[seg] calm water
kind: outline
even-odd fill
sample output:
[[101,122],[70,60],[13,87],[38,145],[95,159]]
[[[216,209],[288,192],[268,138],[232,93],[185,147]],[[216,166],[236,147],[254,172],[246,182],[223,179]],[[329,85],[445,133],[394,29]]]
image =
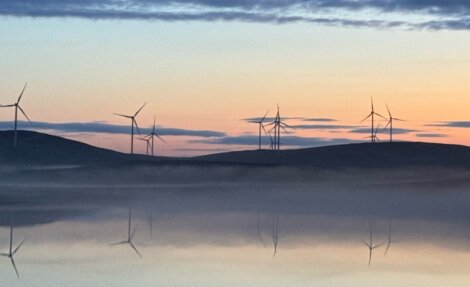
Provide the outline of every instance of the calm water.
[[[0,257],[0,275],[4,286],[470,286],[470,194],[464,188],[442,189],[438,187],[379,184],[367,186],[319,185],[271,185],[249,184],[239,185],[219,184],[215,185],[74,187],[68,186],[3,186],[1,192],[0,251],[8,252],[10,236],[10,222],[13,222],[13,250],[23,239],[27,240],[14,256],[20,277],[19,281],[8,257]],[[128,244],[110,245],[128,239],[130,210],[131,214],[130,232],[136,231],[131,241],[142,257]],[[365,243],[369,243],[372,229],[372,245],[381,245],[372,251],[371,266],[368,266],[369,250]]]

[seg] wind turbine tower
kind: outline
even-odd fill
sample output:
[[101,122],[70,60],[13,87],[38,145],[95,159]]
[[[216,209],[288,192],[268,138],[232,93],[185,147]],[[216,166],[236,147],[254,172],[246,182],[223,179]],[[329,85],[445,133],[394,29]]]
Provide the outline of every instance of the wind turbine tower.
[[135,119],[136,117],[144,107],[146,104],[145,102],[133,115],[129,115],[119,114],[115,113],[115,115],[130,119],[131,119],[131,154],[134,154],[134,148],[133,150],[134,144],[134,124],[140,136],[140,130],[137,123],[136,119]]
[[24,115],[26,119],[30,122],[30,120],[28,116],[26,115],[25,111],[21,108],[20,103],[21,100],[27,85],[27,83],[25,83],[24,87],[17,100],[14,104],[4,105],[0,105],[0,107],[4,107],[5,108],[9,107],[13,107],[15,108],[14,127],[14,146],[16,147],[18,144],[18,133],[17,129],[18,113],[18,109]]

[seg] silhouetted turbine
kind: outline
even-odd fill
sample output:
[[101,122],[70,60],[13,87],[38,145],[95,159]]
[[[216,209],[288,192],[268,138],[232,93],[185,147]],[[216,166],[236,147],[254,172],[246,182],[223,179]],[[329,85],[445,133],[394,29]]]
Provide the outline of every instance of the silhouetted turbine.
[[261,226],[260,217],[260,213],[258,210],[257,215],[257,236],[259,240],[263,245],[264,246],[266,246],[266,242],[265,244],[263,237],[262,236]]
[[136,227],[131,231],[131,210],[129,210],[128,229],[128,236],[127,240],[126,240],[111,244],[113,246],[118,245],[129,244],[132,249],[141,257],[142,257],[141,253],[139,252],[135,246],[132,241],[135,234],[136,228]]
[[135,119],[136,117],[146,104],[145,102],[137,111],[134,115],[127,115],[119,114],[115,113],[115,115],[131,119],[131,154],[133,154],[134,135],[134,124],[140,136],[140,130],[138,126],[137,122]]
[[368,243],[364,241],[362,241],[364,245],[368,247],[369,251],[369,257],[368,266],[370,266],[372,257],[372,253],[374,249],[381,247],[384,244],[380,244],[374,245],[373,242],[373,226],[371,221],[370,226],[370,240]]
[[27,85],[27,83],[25,83],[24,87],[18,98],[18,99],[14,104],[6,105],[0,105],[0,107],[14,107],[15,109],[14,128],[14,145],[16,148],[17,144],[17,136],[18,138],[17,131],[17,127],[18,113],[18,109],[24,115],[26,119],[30,122],[30,120],[29,118],[19,104],[21,100]]
[[391,219],[389,219],[388,226],[388,237],[386,249],[384,255],[388,255],[387,254],[390,248],[392,241],[392,224]]
[[143,137],[145,138],[138,138],[138,140],[145,141],[146,143],[146,155],[149,155],[149,152],[151,148],[151,142],[150,144],[151,139],[147,138]]
[[389,109],[388,105],[386,105],[389,116],[389,119],[387,124],[384,129],[388,127],[389,125],[390,129],[390,142],[394,141],[393,140],[393,122],[394,120],[399,121],[405,121],[403,120],[398,118],[394,118],[391,113]]
[[262,132],[263,130],[265,134],[268,135],[268,132],[267,132],[263,123],[266,118],[267,115],[269,111],[267,111],[263,117],[258,121],[254,121],[251,123],[255,123],[258,124],[259,128],[259,150],[261,150],[261,146],[262,142],[261,143],[262,136]]
[[13,247],[13,226],[11,223],[10,228],[10,237],[9,252],[7,253],[1,253],[0,255],[2,256],[9,257],[10,259],[16,274],[16,275],[19,280],[19,274],[16,265],[14,261],[14,256],[21,247],[25,241],[26,240],[22,240],[20,244],[13,250],[12,245]]
[[370,118],[371,118],[371,134],[370,139],[371,137],[371,142],[374,143],[376,138],[374,135],[374,124],[375,116],[378,116],[386,120],[383,116],[375,112],[374,107],[373,100],[371,96],[371,111],[368,116],[364,118],[361,122],[361,123]]
[[152,131],[145,137],[151,140],[151,146],[150,144],[151,150],[151,155],[154,156],[154,137],[156,137],[163,142],[166,143],[166,142],[156,131],[156,119],[154,116],[154,122],[152,130]]
[[269,129],[269,133],[270,135],[272,131],[274,131],[274,135],[273,146],[274,150],[280,150],[281,140],[281,129],[286,132],[288,133],[288,132],[286,128],[296,129],[282,121],[280,114],[279,105],[277,107],[277,113],[275,118],[273,122],[265,126],[268,126],[273,125],[273,129],[272,127],[270,131]]
[[[381,141],[378,137],[377,135],[380,127],[380,124],[378,124],[375,130],[373,138],[374,138],[374,142],[381,142]],[[369,136],[365,138],[370,138],[370,136]]]
[[273,257],[275,257],[277,253],[278,242],[279,240],[279,214],[277,213],[273,213],[273,217],[272,236],[273,246],[274,250],[273,253]]

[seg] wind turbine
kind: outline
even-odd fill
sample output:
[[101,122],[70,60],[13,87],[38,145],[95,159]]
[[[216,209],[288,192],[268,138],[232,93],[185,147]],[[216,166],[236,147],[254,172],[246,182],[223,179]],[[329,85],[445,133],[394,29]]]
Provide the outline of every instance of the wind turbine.
[[378,244],[374,245],[373,242],[373,225],[371,221],[370,226],[370,241],[368,242],[362,241],[365,246],[368,247],[369,251],[369,257],[368,266],[370,267],[372,256],[373,250],[382,246],[384,244]]
[[21,247],[25,241],[26,240],[22,240],[20,244],[13,250],[12,246],[13,244],[13,226],[11,223],[10,228],[10,239],[9,252],[7,253],[1,253],[0,255],[2,256],[9,257],[10,259],[16,274],[16,275],[19,280],[19,274],[16,265],[14,261],[14,256]]
[[149,218],[148,216],[149,221],[149,225],[150,239],[153,239],[153,215],[151,210],[149,213]]
[[29,118],[19,104],[21,100],[27,85],[27,83],[25,83],[24,87],[17,100],[14,104],[6,105],[0,105],[0,107],[14,107],[15,109],[14,128],[14,145],[16,148],[17,144],[18,133],[17,131],[18,111],[19,110],[25,117],[29,122],[31,122]]
[[273,125],[273,127],[270,131],[269,129],[269,133],[270,135],[273,130],[274,132],[274,137],[273,144],[274,150],[280,150],[281,140],[280,141],[281,135],[281,129],[286,132],[288,132],[286,128],[296,129],[282,121],[280,114],[279,105],[277,105],[277,113],[275,118],[273,122],[267,125],[268,126]]
[[388,237],[386,249],[384,255],[384,256],[387,255],[388,252],[392,242],[392,224],[391,219],[389,219],[388,226]]
[[[378,124],[376,128],[373,136],[374,142],[381,142],[381,141],[378,137],[377,135],[380,127],[380,124]],[[365,138],[369,138],[372,136],[369,136]]]
[[258,210],[257,215],[257,236],[259,240],[262,244],[264,246],[266,246],[266,242],[265,244],[262,234],[261,225],[260,217],[260,213]]
[[136,228],[135,226],[131,233],[131,211],[129,208],[128,230],[128,236],[127,240],[126,240],[111,244],[113,246],[127,244],[129,244],[132,249],[141,257],[143,256],[141,254],[135,246],[132,241],[135,234]]
[[254,121],[251,123],[255,123],[259,125],[259,150],[261,150],[261,142],[262,132],[263,130],[265,134],[268,135],[268,132],[266,130],[264,125],[263,124],[264,120],[265,120],[267,115],[269,111],[267,111],[263,117],[258,121]]
[[374,107],[373,100],[371,96],[371,111],[361,122],[361,123],[370,118],[371,118],[371,142],[374,143],[376,138],[374,135],[374,124],[375,116],[378,116],[386,120],[383,116],[375,112]]
[[390,127],[390,142],[394,141],[393,140],[393,122],[394,120],[401,121],[405,121],[403,120],[398,118],[394,118],[391,113],[389,108],[388,105],[386,105],[389,116],[388,122],[386,126],[385,127],[386,129],[389,125]]
[[115,113],[115,115],[131,119],[131,154],[133,154],[134,135],[134,124],[140,136],[140,130],[138,126],[137,122],[135,118],[144,107],[147,104],[145,103],[132,115],[127,115],[119,114]]
[[151,145],[150,140],[149,138],[142,137],[144,138],[138,138],[139,140],[147,142],[146,143],[146,155],[149,155],[149,150],[151,149]]
[[151,146],[150,144],[151,150],[151,155],[154,156],[154,137],[156,137],[163,142],[166,143],[166,142],[156,131],[156,119],[154,116],[154,122],[152,130],[146,137],[151,140]]
[[273,253],[273,257],[275,257],[276,256],[279,238],[279,214],[275,212],[274,214],[273,212],[273,217],[272,236],[273,246],[274,250]]

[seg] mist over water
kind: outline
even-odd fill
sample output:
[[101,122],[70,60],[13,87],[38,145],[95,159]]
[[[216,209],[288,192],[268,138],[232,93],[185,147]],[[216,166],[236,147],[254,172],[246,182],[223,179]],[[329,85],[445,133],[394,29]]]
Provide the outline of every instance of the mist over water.
[[[272,182],[250,181],[174,183],[112,184],[50,184],[45,181],[16,184],[5,181],[0,190],[0,250],[8,251],[10,223],[14,226],[14,247],[25,237],[26,241],[14,258],[21,277],[18,281],[8,258],[0,258],[0,274],[8,286],[291,286],[422,286],[442,286],[450,283],[454,286],[467,286],[470,279],[468,268],[470,261],[470,198],[465,171],[453,173],[454,178],[464,179],[452,185],[445,184],[445,177],[438,180],[399,176],[394,182],[381,170],[366,179],[357,177],[359,173],[343,173],[323,175],[323,180]],[[111,246],[115,242],[125,241],[135,227],[132,241],[142,258],[127,244]],[[370,239],[371,229],[373,244],[380,246],[373,250],[370,267],[368,267],[369,251],[365,245]],[[131,226],[129,230],[129,209],[131,213]]]

